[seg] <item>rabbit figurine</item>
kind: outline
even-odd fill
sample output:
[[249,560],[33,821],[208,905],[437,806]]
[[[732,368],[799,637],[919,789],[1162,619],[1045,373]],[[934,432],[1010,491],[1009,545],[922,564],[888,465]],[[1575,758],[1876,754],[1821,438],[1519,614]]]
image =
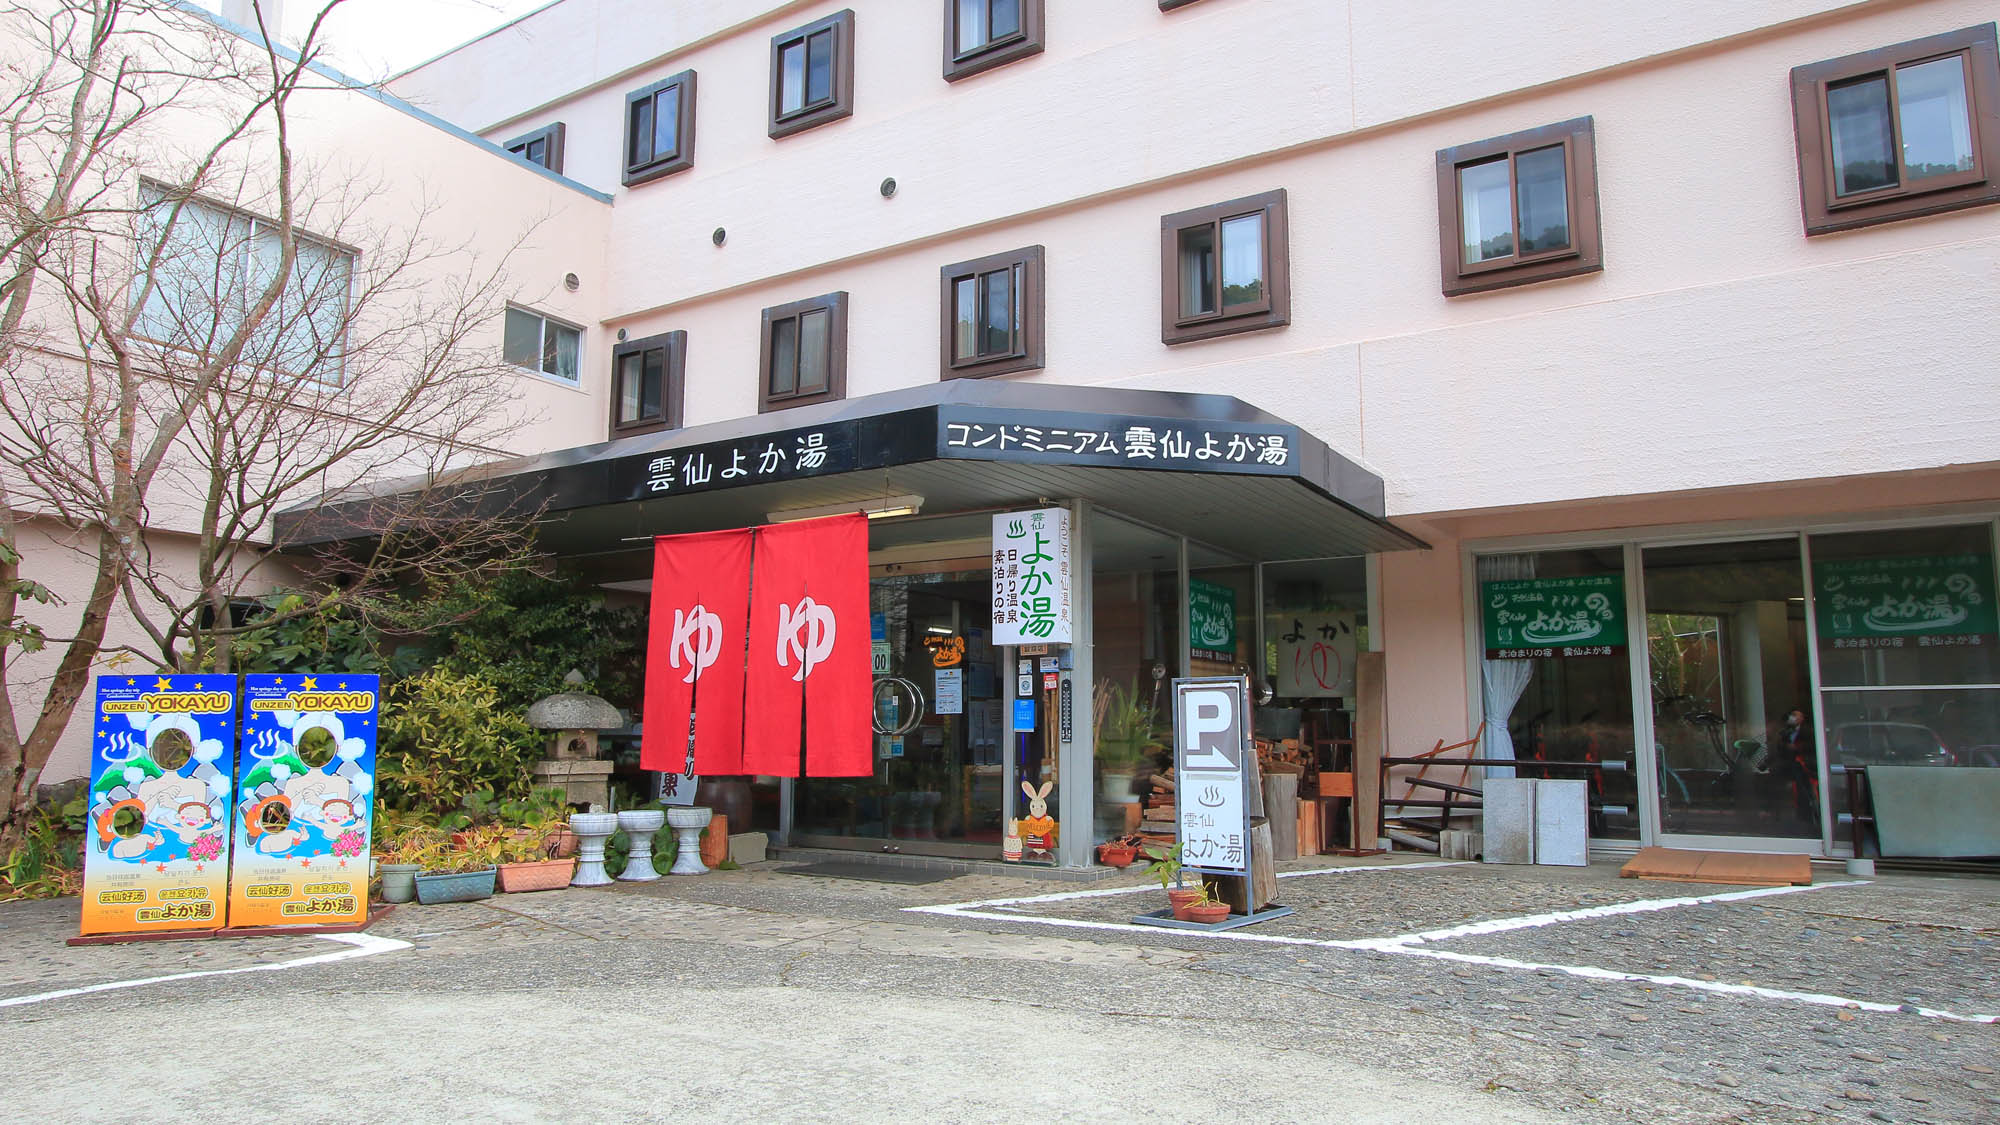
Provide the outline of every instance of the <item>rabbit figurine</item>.
[[1045,782],[1038,788],[1027,781],[1021,781],[1021,788],[1028,801],[1029,816],[1018,819],[1018,830],[1028,851],[1045,853],[1054,852],[1059,829],[1056,820],[1048,814],[1047,799],[1053,788],[1054,782]]

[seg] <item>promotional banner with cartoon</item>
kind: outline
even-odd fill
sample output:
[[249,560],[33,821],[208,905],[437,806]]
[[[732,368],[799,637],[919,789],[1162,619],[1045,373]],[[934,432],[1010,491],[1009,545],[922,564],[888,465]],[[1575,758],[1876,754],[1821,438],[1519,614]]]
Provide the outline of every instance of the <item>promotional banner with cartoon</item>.
[[232,927],[366,921],[379,684],[376,675],[253,674],[245,677],[243,715],[237,763],[238,787],[231,817],[234,851],[229,896]]
[[98,675],[92,752],[81,925],[82,934],[220,928],[228,869],[227,811],[233,786],[229,749],[235,733],[236,678],[229,675]]

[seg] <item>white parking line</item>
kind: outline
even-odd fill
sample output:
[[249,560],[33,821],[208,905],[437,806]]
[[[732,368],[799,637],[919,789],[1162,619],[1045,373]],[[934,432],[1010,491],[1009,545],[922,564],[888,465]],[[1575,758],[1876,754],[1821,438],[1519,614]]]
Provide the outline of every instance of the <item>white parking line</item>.
[[[1663,986],[1687,988],[1712,993],[1780,1000],[1834,1007],[1887,1013],[1905,1010],[1904,1006],[1817,993],[1802,992],[1751,985],[1739,985],[1668,975],[1631,973],[1592,967],[1532,962],[1405,945],[1389,946],[1370,946],[1381,952],[1433,958],[1500,969],[1535,972],[1551,971],[1587,979],[1649,983]],[[1945,1021],[1987,1024],[2000,1023],[2000,1015],[1958,1013],[1911,1005],[1911,1013]]]
[[1558,923],[1623,915],[1646,913],[1695,905],[1760,898],[1838,887],[1867,885],[1865,879],[1798,886],[1763,887],[1709,895],[1635,901],[1573,910],[1475,922],[1443,929],[1369,940],[1385,944],[1411,945],[1539,927]]
[[[1904,1011],[1941,1021],[2000,1024],[2000,1015],[1955,1013],[1946,1010],[1869,1001],[1840,996],[1656,974],[1633,973],[1596,967],[1555,964],[1463,953],[1435,948],[1433,943],[1579,921],[1867,884],[1866,879],[1797,886],[1755,888],[1707,895],[1633,901],[1573,910],[1480,921],[1447,928],[1378,938],[1348,939],[1315,939],[1235,930],[1207,933],[1179,932],[1211,940],[1312,947],[1431,958],[1509,971],[1552,972],[1589,979],[1643,983],[1745,997],[1788,1001],[1883,1013]],[[909,912],[1028,925],[1146,934],[1157,938],[1164,933],[1158,926],[1006,913],[990,909],[1145,892],[1154,888],[1143,885],[905,908]],[[1412,870],[1464,865],[1466,861],[1431,861],[1414,863],[1326,868],[1280,873],[1281,878],[1360,872]]]
[[362,933],[314,935],[352,948],[285,961],[224,969],[196,971],[149,978],[110,982],[32,995],[0,999],[0,1008],[26,1005],[101,992],[205,977],[280,970],[334,962],[411,948],[411,943]]
[[[980,900],[932,906],[904,908],[907,912],[946,913],[992,907],[1114,896],[1152,891],[1155,887],[1143,885],[1064,892],[1021,897]],[[1408,863],[1330,867],[1277,873],[1278,879],[1349,873],[1412,870],[1466,865],[1471,861],[1424,861]]]

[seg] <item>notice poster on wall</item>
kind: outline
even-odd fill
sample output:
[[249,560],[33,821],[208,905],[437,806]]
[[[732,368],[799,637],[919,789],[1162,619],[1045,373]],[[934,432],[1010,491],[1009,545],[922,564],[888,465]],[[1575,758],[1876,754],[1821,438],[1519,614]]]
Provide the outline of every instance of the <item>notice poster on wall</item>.
[[97,681],[84,858],[81,934],[217,929],[223,925],[228,866],[227,807],[233,784],[229,751],[235,730],[236,680],[232,675],[99,675]]
[[1288,615],[1276,640],[1278,661],[1277,695],[1289,698],[1352,698],[1357,648],[1356,614],[1342,610]]
[[243,714],[237,762],[238,788],[232,816],[235,858],[230,877],[230,913],[233,926],[357,923],[366,921],[379,682],[375,675],[253,674],[245,677]]
[[1190,579],[1188,599],[1190,647],[1196,656],[1232,662],[1236,657],[1236,591],[1230,587],[1197,579]]
[[1064,507],[994,514],[992,525],[993,644],[1018,645],[1046,642],[1070,643],[1072,635],[1070,514]]
[[1994,597],[1992,557],[1981,552],[1956,555],[1866,559],[1815,560],[1812,569],[1817,625],[1822,642],[1836,648],[1946,647],[1989,644],[2000,628]]
[[1620,573],[1588,576],[1541,578],[1481,582],[1480,593],[1487,659],[1614,656],[1622,653],[1627,643],[1624,584]]
[[964,712],[964,670],[960,668],[939,668],[934,671],[933,709],[937,715],[958,715]]

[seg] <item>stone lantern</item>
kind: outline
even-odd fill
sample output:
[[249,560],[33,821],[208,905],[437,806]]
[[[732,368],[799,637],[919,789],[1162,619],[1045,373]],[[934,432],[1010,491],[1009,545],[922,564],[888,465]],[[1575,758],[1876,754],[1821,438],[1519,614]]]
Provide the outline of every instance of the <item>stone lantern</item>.
[[[609,777],[613,769],[612,762],[598,760],[598,731],[623,728],[626,720],[614,706],[600,697],[577,690],[567,690],[536,701],[525,714],[530,727],[551,732],[547,759],[534,765],[532,773],[536,788],[561,788],[566,803],[588,808],[609,806]],[[584,678],[574,669],[565,678],[565,686],[579,688]]]

